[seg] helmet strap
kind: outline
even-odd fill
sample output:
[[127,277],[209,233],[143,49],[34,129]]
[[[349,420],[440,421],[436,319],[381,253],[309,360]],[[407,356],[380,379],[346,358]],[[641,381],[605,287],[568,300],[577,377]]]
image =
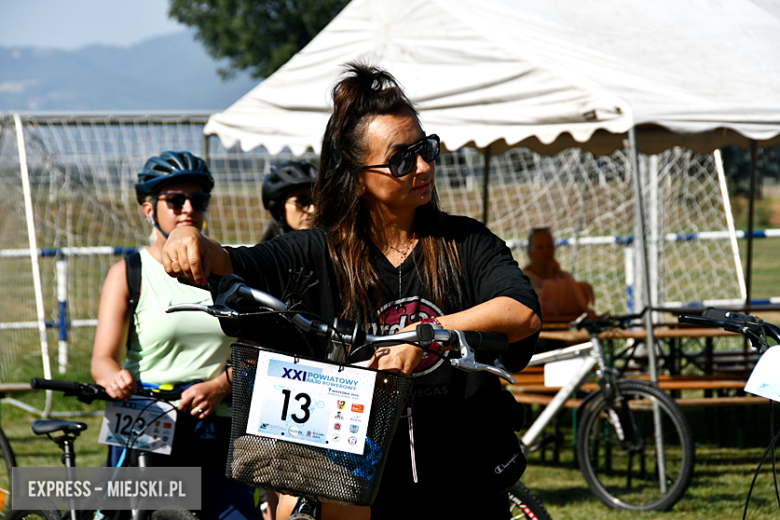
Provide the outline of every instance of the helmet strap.
[[155,195],[154,200],[152,211],[150,213],[150,217],[155,228],[160,231],[163,236],[167,240],[169,235],[162,230],[156,219],[156,210],[158,203],[159,197],[159,193]]

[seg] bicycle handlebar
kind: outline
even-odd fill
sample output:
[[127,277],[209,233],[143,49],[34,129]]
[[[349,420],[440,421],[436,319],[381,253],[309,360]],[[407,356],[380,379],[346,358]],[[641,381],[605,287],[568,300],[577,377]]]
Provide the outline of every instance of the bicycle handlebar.
[[706,308],[701,316],[695,315],[678,315],[678,322],[710,327],[718,327],[727,331],[741,334],[750,340],[753,347],[760,350],[761,346],[769,347],[766,337],[770,337],[780,344],[780,327],[770,323],[765,322],[760,318],[715,308]]
[[584,329],[593,334],[597,334],[609,328],[628,328],[633,322],[642,318],[646,311],[646,309],[637,314],[633,314],[617,316],[604,315],[593,319],[583,319],[588,315],[584,314],[575,321],[569,324],[570,326],[579,330]]
[[[31,388],[35,389],[59,391],[64,392],[64,396],[71,397],[76,397],[80,402],[91,403],[96,400],[111,401],[116,401],[116,399],[112,398],[101,385],[93,383],[84,383],[72,381],[59,380],[39,378],[31,378]],[[172,390],[148,389],[138,389],[134,395],[168,401],[177,400],[181,397],[182,390]]]
[[[358,328],[356,324],[337,319],[332,327],[319,319],[311,320],[295,312],[289,320],[304,332],[316,334],[338,344],[357,346],[367,345],[376,346],[391,346],[412,343],[425,348],[435,343],[445,346],[455,347],[459,354],[459,358],[449,360],[453,367],[468,371],[487,371],[514,384],[515,378],[505,370],[492,365],[477,362],[474,356],[474,349],[496,352],[505,352],[508,348],[508,341],[505,335],[491,332],[447,330],[429,323],[417,325],[417,329],[384,336],[368,334]],[[167,308],[165,312],[192,311],[202,311],[219,318],[236,319],[242,314],[233,308],[233,304],[242,299],[253,301],[273,311],[284,313],[288,311],[286,304],[269,294],[247,286],[238,275],[223,276],[211,274],[206,287],[193,284],[186,278],[179,278],[180,282],[200,288],[217,292],[213,305],[187,304],[174,305]]]

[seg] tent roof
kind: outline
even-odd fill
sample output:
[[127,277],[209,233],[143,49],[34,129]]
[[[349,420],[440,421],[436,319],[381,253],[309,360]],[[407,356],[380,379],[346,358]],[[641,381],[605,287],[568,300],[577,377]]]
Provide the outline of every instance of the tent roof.
[[629,127],[638,126],[640,147],[649,153],[680,144],[703,152],[728,144],[746,144],[749,139],[780,143],[780,6],[775,0],[654,0],[650,2],[627,2],[620,0],[414,0],[353,0],[315,39],[285,65],[226,110],[211,117],[203,132],[218,135],[227,148],[239,143],[245,151],[261,145],[274,155],[287,146],[298,155],[310,147],[318,152],[329,110],[329,95],[346,61],[364,60],[383,67],[395,75],[418,106],[426,130],[439,134],[448,150],[471,146],[499,153],[519,144],[549,154],[574,145],[605,154],[621,146]]

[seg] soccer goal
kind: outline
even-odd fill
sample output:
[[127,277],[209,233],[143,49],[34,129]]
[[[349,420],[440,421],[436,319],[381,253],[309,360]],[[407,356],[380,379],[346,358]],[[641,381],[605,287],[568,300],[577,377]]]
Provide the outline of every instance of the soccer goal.
[[[207,219],[207,233],[224,244],[255,244],[269,222],[261,202],[261,185],[272,164],[295,158],[288,154],[270,156],[261,148],[248,153],[224,149],[216,138],[201,135],[208,114],[132,115],[118,116],[20,116],[30,190],[31,212],[24,205],[18,137],[12,115],[1,118],[0,136],[0,290],[3,295],[0,319],[0,382],[15,381],[28,374],[26,367],[41,367],[40,321],[45,322],[53,365],[63,372],[72,363],[89,363],[102,281],[110,266],[128,252],[147,245],[151,229],[136,203],[133,185],[138,170],[148,158],[165,150],[187,150],[207,158],[217,183]],[[445,211],[480,218],[487,212],[489,227],[508,242],[521,266],[526,263],[525,238],[533,227],[550,227],[559,244],[558,257],[562,267],[595,287],[598,312],[624,313],[630,308],[629,281],[638,271],[629,259],[634,227],[632,182],[629,153],[623,149],[609,156],[594,156],[577,148],[543,157],[526,149],[514,149],[490,159],[487,209],[483,204],[485,158],[475,150],[465,149],[441,156],[437,161],[437,186]],[[646,217],[654,302],[706,300],[743,297],[726,204],[714,157],[674,148],[658,156],[641,157],[643,188],[647,203]],[[28,234],[28,214],[32,215],[37,241],[43,320],[38,317]],[[318,162],[314,153],[297,158]]]

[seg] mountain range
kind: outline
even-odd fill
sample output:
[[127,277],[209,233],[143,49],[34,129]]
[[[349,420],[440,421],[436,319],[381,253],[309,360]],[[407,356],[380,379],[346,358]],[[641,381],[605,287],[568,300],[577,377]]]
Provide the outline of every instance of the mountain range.
[[188,31],[149,39],[129,47],[91,45],[75,50],[62,50],[31,47],[0,47],[0,111],[40,112],[45,111],[69,112],[94,111],[217,111],[226,108],[259,83],[259,79],[253,79],[246,73],[240,73],[228,81],[222,80],[216,72],[220,64],[208,55],[199,42],[195,41],[193,32]]

